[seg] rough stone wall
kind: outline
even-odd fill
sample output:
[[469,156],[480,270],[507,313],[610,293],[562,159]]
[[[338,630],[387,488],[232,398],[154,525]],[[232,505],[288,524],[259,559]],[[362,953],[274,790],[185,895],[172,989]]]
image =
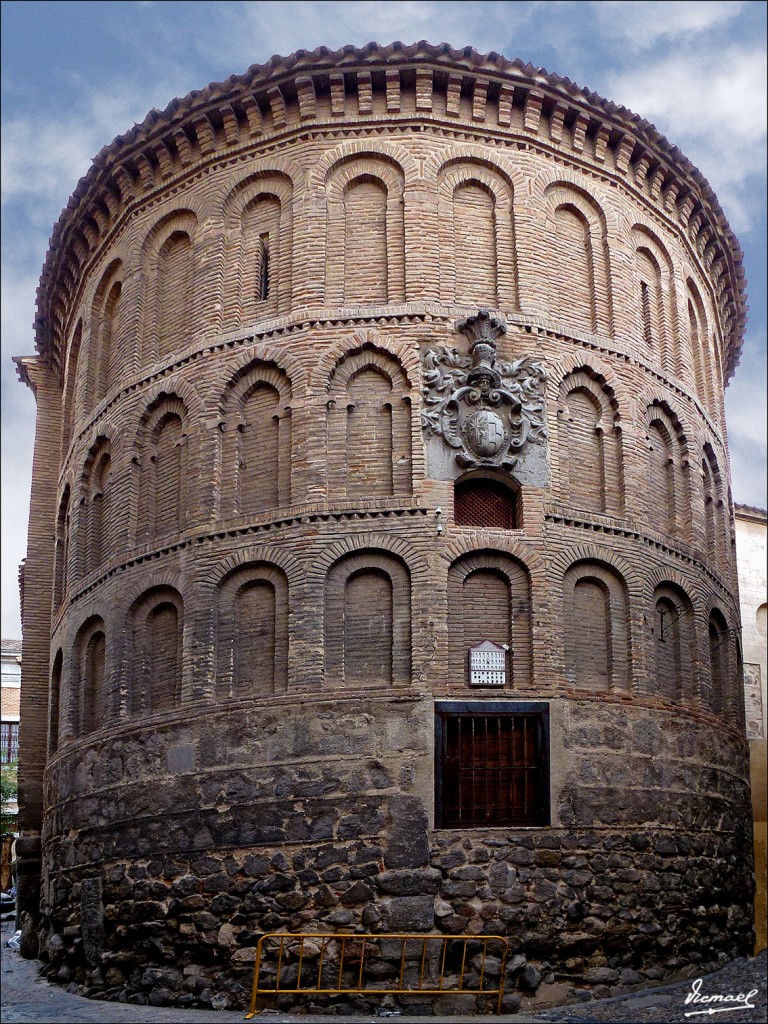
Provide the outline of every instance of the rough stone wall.
[[[558,80],[521,87],[497,68],[488,82],[458,62],[448,74],[426,52],[380,72],[324,70],[237,98],[179,118],[98,182],[84,212],[62,218],[67,241],[47,263],[41,302],[48,316],[40,357],[21,364],[29,380],[44,373],[54,399],[40,401],[32,546],[25,575],[24,713],[35,726],[26,829],[33,869],[37,830],[44,845],[41,941],[59,976],[118,999],[194,1002],[237,998],[259,931],[306,926],[507,934],[520,952],[510,973],[518,986],[626,984],[747,947],[749,867],[740,848],[748,812],[740,670],[730,630],[737,624],[722,391],[739,321],[733,241],[692,171],[596,100],[574,99]],[[551,730],[547,828],[434,830],[434,700],[548,702]],[[475,478],[510,482],[515,496],[515,530],[456,524],[455,481]],[[510,679],[502,692],[468,687],[466,649],[481,638],[509,645]],[[458,395],[463,427],[436,413],[435,374]],[[48,757],[43,810],[44,698],[50,684]],[[485,372],[503,395],[495,405],[472,374]]]
[[[265,713],[245,711],[238,725],[216,717],[205,738],[192,726],[134,733],[93,747],[83,763],[60,766],[50,785],[70,793],[73,808],[65,820],[79,835],[75,845],[62,836],[54,818],[47,850],[53,864],[44,900],[50,928],[45,947],[60,981],[78,981],[90,992],[137,1003],[246,1002],[258,936],[267,930],[410,932],[510,936],[513,951],[507,980],[510,994],[544,1001],[593,991],[598,997],[694,965],[699,972],[740,951],[751,922],[742,894],[750,888],[750,870],[742,855],[749,830],[748,815],[733,816],[746,802],[742,746],[713,729],[645,710],[582,701],[553,706],[553,828],[541,829],[431,830],[425,809],[432,776],[426,757],[433,707],[425,694],[408,698],[369,700],[364,714],[356,701],[318,703],[310,722],[289,703]],[[121,822],[125,807],[137,808],[151,778],[160,797],[132,824]]]

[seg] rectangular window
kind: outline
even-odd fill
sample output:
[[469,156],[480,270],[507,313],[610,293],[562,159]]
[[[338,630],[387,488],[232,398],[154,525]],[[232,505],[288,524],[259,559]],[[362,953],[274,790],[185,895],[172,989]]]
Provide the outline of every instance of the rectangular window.
[[549,824],[549,762],[548,705],[544,703],[458,702],[439,702],[436,706],[436,828],[506,826],[541,826]]
[[2,722],[0,725],[0,762],[7,764],[18,760],[18,744],[19,722]]
[[269,296],[270,285],[269,248],[269,233],[262,233],[259,237],[259,270],[258,297],[260,301],[266,300]]

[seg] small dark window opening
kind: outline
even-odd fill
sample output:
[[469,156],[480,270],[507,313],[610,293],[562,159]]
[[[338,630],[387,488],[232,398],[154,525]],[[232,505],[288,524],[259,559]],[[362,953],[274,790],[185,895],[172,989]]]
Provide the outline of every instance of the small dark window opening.
[[451,828],[493,826],[543,826],[549,824],[548,710],[546,704],[450,703],[438,704],[436,711],[436,827]]
[[261,302],[269,297],[269,287],[270,283],[269,278],[269,233],[264,233],[259,236],[259,269],[258,298]]
[[645,343],[650,347],[652,344],[652,328],[650,298],[649,285],[642,280],[640,284],[641,290],[641,296],[644,336]]
[[517,525],[516,495],[512,490],[500,482],[484,479],[471,479],[457,483],[455,490],[454,517],[457,525],[499,529],[515,529]]

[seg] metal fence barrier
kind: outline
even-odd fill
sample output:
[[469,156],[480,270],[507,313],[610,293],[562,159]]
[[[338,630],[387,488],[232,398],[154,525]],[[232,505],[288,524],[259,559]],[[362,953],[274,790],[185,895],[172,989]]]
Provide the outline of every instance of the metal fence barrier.
[[246,1020],[255,1016],[258,997],[286,994],[305,995],[327,994],[394,995],[402,994],[431,996],[460,994],[497,997],[496,1012],[500,1012],[504,988],[505,971],[509,948],[507,938],[493,935],[465,936],[426,935],[407,933],[372,934],[336,933],[267,933],[257,943],[251,1001]]

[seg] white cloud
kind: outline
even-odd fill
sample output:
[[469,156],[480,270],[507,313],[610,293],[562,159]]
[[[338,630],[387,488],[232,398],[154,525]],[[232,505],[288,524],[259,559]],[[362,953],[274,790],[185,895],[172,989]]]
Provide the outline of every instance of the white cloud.
[[2,149],[2,198],[4,204],[17,197],[32,197],[63,205],[80,177],[85,173],[94,154],[93,129],[78,121],[40,123],[18,119],[6,122],[3,128],[4,142]]
[[745,4],[731,0],[701,2],[697,0],[614,0],[599,0],[591,5],[595,13],[599,27],[607,36],[619,39],[633,50],[648,49],[663,40],[674,40],[682,36],[689,41],[692,36],[721,26],[737,16]]
[[765,508],[767,500],[768,430],[768,404],[765,384],[768,367],[765,332],[747,336],[740,363],[725,393],[726,412],[734,498],[736,502]]
[[88,170],[95,155],[118,135],[125,134],[134,123],[141,123],[154,104],[166,106],[177,93],[164,75],[163,80],[113,79],[106,87],[103,82],[85,83],[78,78],[73,83],[73,93],[76,97],[67,116],[52,117],[44,110],[21,114],[12,112],[3,121],[2,174],[2,199],[4,205],[13,200],[35,200],[26,203],[25,213],[33,222],[46,224],[49,230],[74,189],[77,182]]
[[682,60],[676,54],[612,76],[607,80],[610,98],[647,118],[691,159],[709,181],[737,231],[750,225],[750,208],[764,199],[762,186],[755,195],[755,178],[762,179],[765,173],[766,134],[766,55],[762,46],[733,46],[723,49],[698,51]]
[[10,265],[9,258],[5,256],[0,308],[2,315],[2,402],[3,420],[2,443],[2,592],[2,637],[20,637],[17,576],[18,566],[25,554],[35,423],[35,401],[33,395],[18,379],[11,359],[12,355],[31,353],[34,349],[32,324],[38,269],[23,270]]
[[403,2],[383,4],[376,2],[293,2],[287,10],[285,3],[268,1],[225,5],[223,22],[208,40],[197,40],[202,48],[225,46],[230,51],[232,62],[248,65],[256,61],[262,62],[274,54],[287,55],[299,49],[313,50],[320,44],[332,49],[348,44],[359,46],[374,40],[383,45],[397,40],[407,44],[424,39],[434,44],[447,42],[456,47],[472,46],[481,51],[502,51],[518,27],[529,22],[539,9],[556,6],[547,3],[465,2]]
[[[16,420],[16,428],[3,447],[2,520],[2,636],[16,638],[21,636],[17,578],[18,567],[26,552],[26,539],[31,477],[34,419],[28,415]],[[25,422],[29,425],[29,430],[19,431],[19,424]],[[14,428],[5,427],[4,434]]]

